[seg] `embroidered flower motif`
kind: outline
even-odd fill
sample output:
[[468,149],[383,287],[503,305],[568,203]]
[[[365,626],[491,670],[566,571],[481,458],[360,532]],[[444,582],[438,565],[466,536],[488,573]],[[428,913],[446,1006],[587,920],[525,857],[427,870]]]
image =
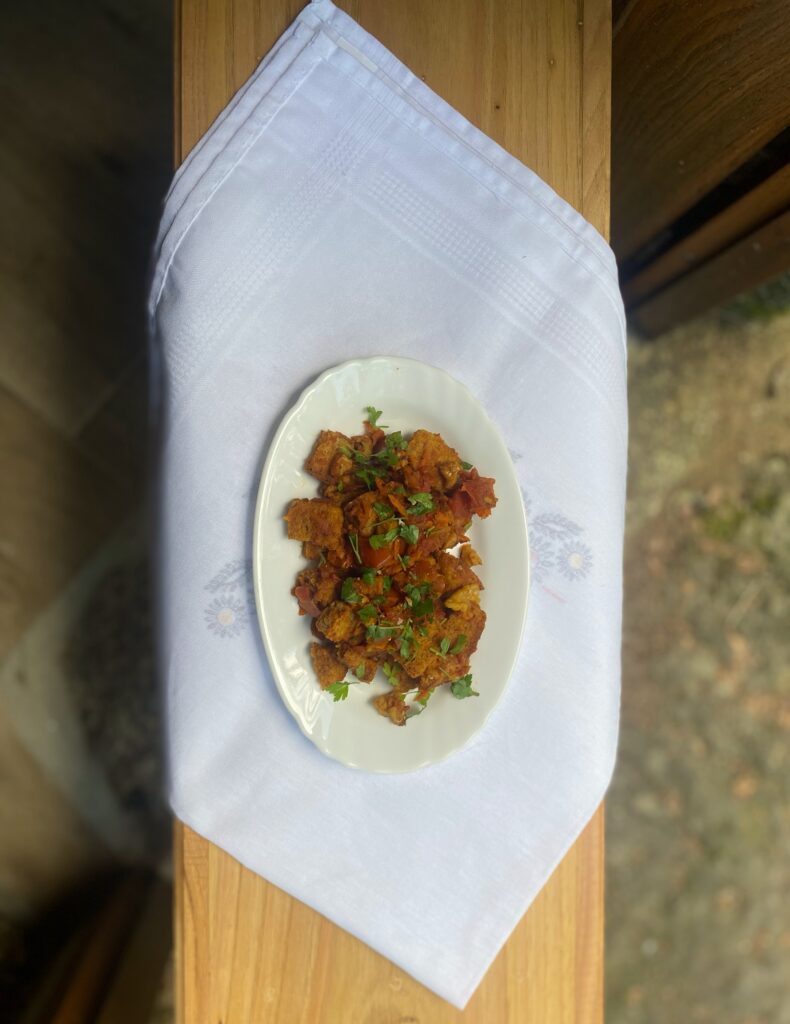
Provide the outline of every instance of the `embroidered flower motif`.
[[217,635],[221,637],[236,637],[245,628],[248,615],[246,604],[235,596],[229,596],[224,598],[220,597],[212,600],[205,610],[205,620],[208,628]]
[[545,536],[533,535],[530,539],[530,567],[533,578],[539,582],[545,579],[555,564],[555,554],[551,540]]
[[575,540],[564,545],[560,550],[557,557],[557,567],[560,573],[568,579],[573,581],[581,579],[587,576],[592,566],[592,552],[588,546]]

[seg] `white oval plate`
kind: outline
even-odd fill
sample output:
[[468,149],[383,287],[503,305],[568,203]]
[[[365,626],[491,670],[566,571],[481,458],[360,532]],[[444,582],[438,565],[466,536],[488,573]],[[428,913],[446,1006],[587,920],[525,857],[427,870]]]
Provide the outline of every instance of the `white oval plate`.
[[[407,772],[442,760],[462,748],[481,727],[503,695],[519,650],[526,616],[529,582],[529,553],[526,520],[520,488],[506,446],[483,408],[464,386],[439,369],[411,359],[377,357],[350,361],[328,370],[304,391],[282,422],[274,438],[263,469],[254,521],[253,570],[258,617],[268,658],[280,694],[306,736],[325,754],[351,767],[374,772]],[[488,621],[470,667],[479,697],[457,700],[446,686],[436,692],[426,710],[399,728],[377,713],[370,701],[389,688],[381,673],[371,684],[353,683],[346,700],[337,702],[319,688],[309,657],[310,617],[297,615],[297,603],[290,593],[296,573],[306,565],[299,544],[287,538],[283,516],[291,499],[318,496],[318,483],[303,468],[320,429],[333,429],[349,434],[360,433],[368,404],[383,410],[382,423],[408,434],[421,427],[438,433],[483,475],[495,477],[498,503],[490,518],[475,521],[469,537],[484,561],[478,572],[484,584],[481,603]]]

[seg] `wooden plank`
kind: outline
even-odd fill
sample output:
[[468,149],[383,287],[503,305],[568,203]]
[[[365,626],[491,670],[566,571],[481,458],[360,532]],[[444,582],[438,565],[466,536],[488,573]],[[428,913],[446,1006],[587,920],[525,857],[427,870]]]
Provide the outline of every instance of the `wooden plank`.
[[118,965],[109,990],[101,1005],[101,1009],[93,1024],[142,1024],[149,1019],[171,948],[172,930],[171,903],[171,886],[161,879],[152,879],[139,912],[139,918],[129,939],[121,961]]
[[674,246],[639,273],[622,285],[625,304],[630,308],[681,276],[702,265],[705,261],[758,228],[790,206],[790,164],[781,169]]
[[[180,824],[175,831],[176,995],[179,1024],[271,1022],[317,1024],[361,1020],[522,1024],[599,1024],[603,1017],[603,811],[601,807],[503,948],[464,1013],[455,1010],[356,939],[241,866],[221,850]],[[560,4],[543,0],[413,0],[347,0],[341,5],[457,109],[545,178],[605,234],[608,228],[611,19],[608,0]],[[179,77],[176,93],[181,139],[175,151],[186,154],[303,5],[302,0],[182,0],[176,12]]]
[[94,1019],[117,968],[120,955],[127,943],[135,921],[139,914],[140,905],[150,885],[150,879],[140,873],[130,873],[122,878],[111,893],[98,915],[85,948],[73,973],[67,989],[50,1018],[50,1024],[86,1024]]
[[247,870],[210,843],[180,824],[175,831],[179,855],[192,868],[176,878],[182,892],[177,898],[183,913],[177,924],[177,1020],[182,1024],[212,1021],[235,1024],[265,1021],[269,1024],[331,1024],[343,1020],[418,1021],[422,1024],[505,1024],[509,1022],[551,1024],[599,1024],[603,1019],[603,942],[601,896],[603,888],[603,814],[599,811],[511,936],[463,1013],[454,1008],[355,938]]
[[764,0],[748,3],[736,0],[678,3],[674,0],[641,0],[625,5],[615,29],[613,47],[613,246],[621,263],[665,228],[790,124],[790,21],[786,0]]
[[766,282],[790,267],[790,211],[787,211],[693,272],[685,276],[636,308],[631,315],[632,324],[647,337],[654,337],[676,325],[730,300],[739,294]]

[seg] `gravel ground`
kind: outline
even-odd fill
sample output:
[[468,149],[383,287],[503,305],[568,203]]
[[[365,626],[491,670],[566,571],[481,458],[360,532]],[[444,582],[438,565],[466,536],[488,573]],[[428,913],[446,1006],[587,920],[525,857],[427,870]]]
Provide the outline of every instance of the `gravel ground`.
[[718,315],[686,326],[650,345],[633,340],[630,347],[631,446],[627,537],[622,721],[619,762],[608,802],[607,951],[607,1021],[611,1024],[665,1024],[683,1021],[722,1024],[788,1024],[790,1017],[790,594],[790,313],[765,322],[738,323],[738,317]]

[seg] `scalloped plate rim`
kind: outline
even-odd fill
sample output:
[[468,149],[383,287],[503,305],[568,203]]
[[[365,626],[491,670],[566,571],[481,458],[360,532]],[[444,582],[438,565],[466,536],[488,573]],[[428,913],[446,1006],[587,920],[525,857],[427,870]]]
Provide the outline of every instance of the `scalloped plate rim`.
[[[443,762],[466,747],[484,727],[491,715],[501,702],[510,683],[524,640],[531,582],[531,564],[527,517],[513,463],[499,430],[484,407],[467,386],[441,367],[410,357],[376,355],[368,357],[355,357],[329,367],[308,383],[282,417],[269,445],[260,475],[253,520],[253,579],[257,620],[269,665],[278,693],[304,736],[326,756],[352,769],[373,774],[405,774]],[[481,716],[476,728],[459,743],[438,756],[428,755],[406,767],[372,768],[361,765],[328,749],[320,737],[308,729],[288,687],[280,677],[279,662],[272,643],[266,618],[264,592],[260,569],[265,507],[274,464],[279,455],[279,445],[290,426],[303,410],[306,403],[333,378],[360,368],[374,367],[376,363],[391,368],[393,364],[406,365],[418,372],[428,371],[442,376],[472,404],[485,420],[491,433],[500,445],[519,494],[523,540],[526,555],[523,604],[517,641],[514,645],[505,680],[495,701]],[[339,712],[343,710],[345,702],[338,702],[336,706]],[[397,730],[404,734],[409,726],[405,726]]]

